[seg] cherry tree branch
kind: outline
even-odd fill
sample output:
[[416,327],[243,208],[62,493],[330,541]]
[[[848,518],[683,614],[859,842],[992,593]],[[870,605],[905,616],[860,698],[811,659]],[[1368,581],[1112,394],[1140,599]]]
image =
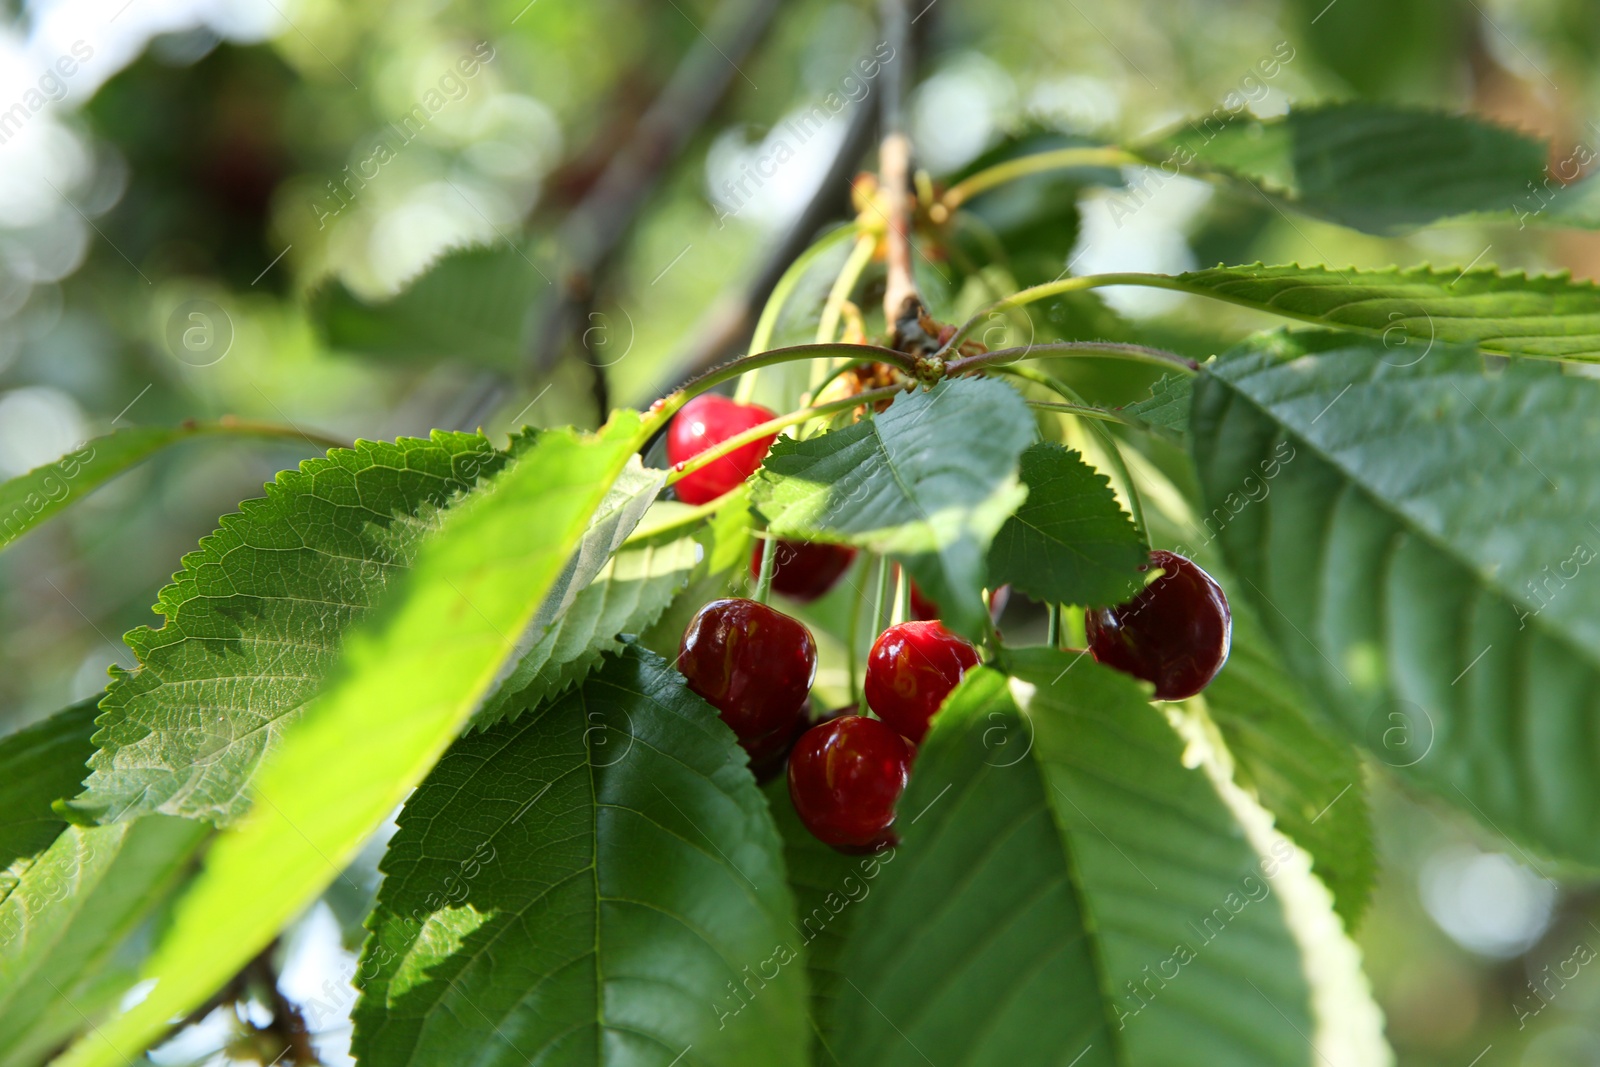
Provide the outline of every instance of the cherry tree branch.
[[566,339],[573,333],[595,291],[597,277],[609,263],[663,175],[735,85],[749,80],[740,68],[765,33],[781,5],[780,0],[726,0],[696,45],[687,53],[653,103],[640,118],[631,135],[556,232],[562,265],[555,292],[546,302],[530,358],[530,368],[535,377],[550,371]]
[[909,319],[914,326],[921,306],[911,268],[911,142],[906,129],[904,99],[913,63],[909,13],[905,0],[880,0],[881,21],[886,36],[898,60],[885,74],[881,98],[883,136],[879,161],[880,181],[887,224],[886,245],[887,278],[884,299],[885,315],[898,348],[903,335],[901,323]]

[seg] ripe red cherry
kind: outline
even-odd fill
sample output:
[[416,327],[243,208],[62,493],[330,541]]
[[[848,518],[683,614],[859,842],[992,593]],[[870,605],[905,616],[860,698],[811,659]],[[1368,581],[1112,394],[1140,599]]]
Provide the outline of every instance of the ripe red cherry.
[[1201,568],[1183,556],[1160,550],[1151,552],[1150,565],[1165,571],[1131,600],[1115,607],[1088,610],[1086,620],[1088,646],[1097,661],[1155,684],[1155,698],[1163,700],[1180,700],[1202,691],[1226,662],[1231,644],[1231,614],[1226,597],[1216,582]]
[[749,756],[750,768],[758,783],[764,784],[782,773],[795,743],[810,729],[817,724],[845,715],[856,714],[856,706],[852,704],[814,717],[809,699],[792,726],[779,729],[761,737],[740,742]]
[[[854,547],[819,543],[778,540],[773,563],[772,589],[802,603],[813,601],[826,593],[849,567],[858,553]],[[750,567],[752,578],[758,578],[765,542],[757,540]]]
[[[671,464],[683,463],[709,448],[775,417],[774,413],[762,406],[741,404],[718,394],[704,394],[689,400],[674,417],[667,433],[667,456]],[[679,480],[675,486],[679,499],[691,504],[705,503],[733,489],[751,475],[761,465],[776,434],[740,447]]]
[[702,607],[687,626],[681,642],[678,669],[685,675],[690,688],[713,706],[742,742],[752,741],[792,727],[802,711],[816,670],[816,649],[812,635],[802,623],[768,606],[745,598],[716,599]]
[[878,716],[915,744],[922,742],[932,717],[967,670],[979,662],[978,651],[971,643],[949,632],[938,621],[912,621],[889,627],[876,640],[867,659],[864,688],[868,705]]
[[891,829],[897,803],[907,782],[914,750],[889,724],[859,715],[845,715],[811,728],[799,739],[790,756],[788,775],[790,795],[801,821],[814,836],[837,849],[854,851],[871,850],[895,842]]

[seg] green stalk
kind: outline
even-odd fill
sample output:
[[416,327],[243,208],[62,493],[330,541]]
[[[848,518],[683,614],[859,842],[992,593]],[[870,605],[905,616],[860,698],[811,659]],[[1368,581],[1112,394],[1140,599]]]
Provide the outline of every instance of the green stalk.
[[815,338],[816,343],[822,344],[834,341],[844,302],[853,290],[869,262],[877,243],[876,236],[864,233],[858,236],[856,243],[830,290],[822,312]]
[[953,210],[979,193],[1022,177],[1054,170],[1078,167],[1101,167],[1144,164],[1145,160],[1122,149],[1114,147],[1087,147],[1079,146],[1026,155],[1004,161],[974,174],[950,187],[939,201],[948,209]]
[[750,351],[759,353],[767,350],[783,307],[809,268],[821,256],[857,231],[854,223],[841,226],[826,234],[798,256],[779,279],[761,313],[751,339]]
[[762,544],[762,553],[757,582],[752,598],[762,604],[767,604],[770,598],[771,583],[775,568],[776,540],[764,535],[757,535]]

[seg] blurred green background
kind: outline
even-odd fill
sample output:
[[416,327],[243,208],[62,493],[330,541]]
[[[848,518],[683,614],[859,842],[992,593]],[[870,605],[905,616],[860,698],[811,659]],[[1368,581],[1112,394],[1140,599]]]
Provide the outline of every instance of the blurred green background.
[[[881,41],[871,3],[810,0],[768,5],[707,0],[435,0],[379,5],[310,0],[43,0],[8,7],[0,39],[0,478],[15,476],[115,427],[241,415],[353,440],[458,428],[597,422],[596,396],[639,406],[680,380],[782,245],[846,141],[857,97],[876,102],[857,65]],[[1266,117],[1318,100],[1374,99],[1472,111],[1550,138],[1553,163],[1600,141],[1600,9],[1581,0],[936,1],[916,8],[920,50],[910,111],[919,164],[940,178],[1020,143],[1130,140],[1222,106]],[[1386,867],[1359,938],[1402,1063],[1448,1067],[1600,1065],[1600,914],[1595,885],[1405,792],[1374,767],[1375,813]],[[148,621],[157,589],[219,517],[313,447],[210,439],[193,442],[124,477],[0,556],[0,727],[8,730],[99,690],[110,663],[132,665],[118,635]],[[1458,222],[1391,239],[1363,236],[1180,178],[1149,195],[1039,183],[982,207],[983,221],[1004,234],[1010,210],[1047,223],[1029,226],[1030,271],[1178,270],[1219,261],[1478,264],[1600,275],[1597,237]],[[639,212],[584,208],[609,160],[639,139],[635,124],[692,52],[765,5],[775,9],[700,121],[676,114],[685,142],[645,184]],[[335,293],[347,309],[391,296],[448,248],[485,245],[490,280],[428,308],[469,324],[405,346],[334,344],[311,310]],[[283,983],[304,1002],[328,1062],[341,1062],[358,901],[331,900],[290,941]],[[1112,294],[1115,311],[1063,329],[1140,332],[1203,358],[1260,323],[1243,313],[1162,293]],[[533,358],[546,300],[568,287],[573,210],[622,231],[547,360]],[[226,1019],[190,1030],[155,1058],[168,1064],[214,1058],[228,1041]],[[510,346],[485,343],[469,329],[507,305],[521,326]],[[924,273],[938,311],[971,308],[971,293]],[[836,182],[811,220],[845,218],[845,188]],[[801,138],[792,124],[821,105],[829,117]],[[1095,385],[1137,397],[1147,382],[1109,378]],[[778,336],[807,337],[803,313]]]

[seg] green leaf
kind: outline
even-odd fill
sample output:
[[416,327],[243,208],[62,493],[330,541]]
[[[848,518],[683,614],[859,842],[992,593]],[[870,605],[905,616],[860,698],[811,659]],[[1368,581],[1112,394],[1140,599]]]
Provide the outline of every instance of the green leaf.
[[[474,719],[481,726],[516,714],[582,676],[604,650],[621,648],[615,634],[631,622],[652,623],[668,601],[681,573],[685,578],[694,561],[691,546],[664,555],[658,563],[652,551],[620,561],[623,571],[615,599],[608,583],[595,587],[608,569],[616,576],[614,555],[645,513],[665,483],[666,471],[645,468],[635,455],[615,481],[520,642],[514,665]],[[665,582],[650,581],[664,576]]]
[[435,432],[429,440],[402,439],[392,444],[361,442],[277,475],[262,499],[247,501],[193,552],[154,606],[164,625],[138,628],[124,638],[140,662],[133,673],[117,671],[101,706],[93,773],[70,808],[79,818],[101,822],[156,811],[228,824],[246,812],[248,787],[285,729],[297,720],[339,658],[345,631],[369,612],[395,574],[405,569],[440,509],[505,463],[505,457],[479,435]]
[[[92,698],[0,739],[0,870],[47,847],[67,824],[51,805],[76,793],[87,771],[86,762],[95,749],[91,741],[96,701]],[[0,899],[14,884],[0,874]]]
[[252,789],[257,801],[243,820],[220,836],[143,973],[159,981],[145,999],[105,1023],[65,1054],[60,1067],[110,1066],[159,1037],[172,1017],[184,1015],[217,989],[327,886],[414,786],[419,783],[491,690],[616,478],[652,429],[635,414],[621,411],[595,436],[559,431],[544,433],[483,491],[444,513],[438,529],[417,551],[415,565],[386,597],[385,606],[347,637],[340,670],[304,720],[295,724]]
[[[1196,384],[1194,450],[1207,503],[1237,499],[1217,537],[1240,585],[1233,593],[1253,602],[1288,666],[1345,733],[1380,760],[1514,838],[1590,863],[1600,862],[1600,787],[1591,768],[1600,681],[1600,598],[1593,594],[1600,557],[1600,472],[1577,444],[1600,432],[1600,383],[1547,366],[1517,363],[1490,375],[1475,353],[1439,346],[1414,365],[1395,365],[1383,347],[1338,334],[1312,332],[1255,337],[1221,359]],[[1264,478],[1270,490],[1245,503],[1241,486]]]
[[988,545],[1026,495],[1017,478],[1019,456],[1035,435],[1034,418],[1012,388],[995,380],[957,379],[943,382],[928,391],[899,396],[885,412],[847,427],[801,441],[779,437],[753,487],[752,504],[776,535],[806,540],[854,544],[898,558],[928,597],[940,605],[946,626],[969,637],[983,633],[987,616],[981,599]]
[[1499,274],[1492,269],[1438,270],[1428,267],[1376,271],[1258,264],[1239,267],[1221,267],[1182,274],[1170,279],[1151,279],[1150,284],[1209,296],[1270,313],[1379,337],[1394,364],[1419,361],[1438,344],[1464,344],[1498,355],[1588,361],[1600,361],[1600,291],[1593,283],[1574,281],[1565,275]]
[[554,623],[475,718],[475,725],[483,727],[505,718],[513,718],[581,680],[605,654],[622,650],[621,634],[638,635],[655,622],[677,594],[683,591],[697,562],[697,542],[690,536],[659,544],[647,543],[618,552]]
[[861,913],[860,903],[873,891],[878,876],[895,858],[899,849],[890,847],[869,855],[845,855],[822,843],[804,827],[794,809],[785,775],[765,786],[766,799],[782,841],[788,880],[798,910],[795,926],[810,985],[810,1023],[813,1033],[813,1060],[818,1064],[838,1064],[826,1026],[831,1022],[833,1003],[849,989],[838,963],[856,919]]
[[1204,700],[1235,761],[1238,779],[1254,790],[1260,803],[1275,815],[1277,827],[1313,857],[1313,872],[1326,884],[1348,929],[1356,929],[1372,891],[1376,870],[1375,847],[1361,763],[1352,746],[1314,723],[1309,699],[1298,682],[1282,667],[1248,601],[1236,597],[1233,602],[1233,644],[1227,665],[1205,691]]
[[[562,698],[459,741],[407,803],[381,868],[386,874],[363,959],[363,995],[354,1013],[354,1053],[364,1064],[497,1064],[667,1062],[691,1049],[695,1064],[803,1064],[805,982],[791,925],[793,904],[784,882],[780,841],[732,734],[660,656],[630,647]],[[731,991],[751,982],[742,1000]]]
[[1192,375],[1165,375],[1150,386],[1150,397],[1124,406],[1120,411],[1138,420],[1141,427],[1168,431],[1173,438],[1182,439],[1188,436],[1192,401]]
[[[689,577],[688,584],[667,609],[640,637],[639,644],[673,661],[678,655],[682,635],[692,616],[707,602],[726,595],[738,576],[747,572],[752,553],[753,516],[748,505],[748,488],[742,489],[693,532],[699,559]],[[659,522],[647,515],[636,532],[636,539],[659,542],[668,523],[679,521],[691,508],[676,501],[660,501],[653,510]],[[651,530],[663,531],[652,536]]]
[[177,427],[140,427],[123,429],[87,442],[60,459],[0,483],[0,549],[4,549],[23,534],[110,480],[170,445],[199,436],[234,436],[288,439],[305,443],[308,439],[292,428],[227,420],[212,422],[189,422]]
[[986,667],[972,671],[935,720],[898,811],[903,847],[863,903],[840,965],[848,986],[836,1004],[837,1052],[844,1064],[912,1065],[930,1056],[961,1063],[1119,1065],[1312,1063],[1307,1039],[1318,1032],[1299,939],[1290,926],[1285,859],[1293,848],[1261,852],[1204,771],[1185,766],[1185,744],[1136,683],[1079,655],[1039,649],[1011,653],[1021,685]]
[[1139,567],[1148,561],[1148,548],[1113,493],[1108,479],[1082,460],[1080,455],[1054,442],[1039,442],[1028,447],[1021,456],[1021,477],[1029,492],[1024,503],[999,531],[989,552],[989,581],[996,586],[1007,583],[1036,600],[1051,603],[1101,605],[1122,603],[1144,585]]
[[515,368],[526,356],[532,310],[550,282],[521,250],[502,244],[455,249],[438,259],[404,289],[390,298],[368,303],[337,281],[330,281],[313,295],[308,305],[311,318],[328,346],[384,359],[432,363],[450,358],[505,369]]
[[125,955],[117,953],[134,930],[165,904],[209,828],[191,821],[162,815],[100,827],[67,826],[47,849],[30,860],[19,860],[11,869],[21,880],[0,906],[0,1066],[30,1065],[42,1062],[66,1040],[83,1031],[98,1014],[112,1005],[136,976]]
[[1468,116],[1364,102],[1347,102],[1292,109],[1282,117],[1260,120],[1246,116],[1223,122],[1213,117],[1202,118],[1161,139],[1134,150],[1154,164],[1221,175],[1239,182],[1250,199],[1266,196],[1302,212],[1371,233],[1392,233],[1449,217],[1482,212],[1507,213],[1544,179],[1548,145],[1539,139]]

